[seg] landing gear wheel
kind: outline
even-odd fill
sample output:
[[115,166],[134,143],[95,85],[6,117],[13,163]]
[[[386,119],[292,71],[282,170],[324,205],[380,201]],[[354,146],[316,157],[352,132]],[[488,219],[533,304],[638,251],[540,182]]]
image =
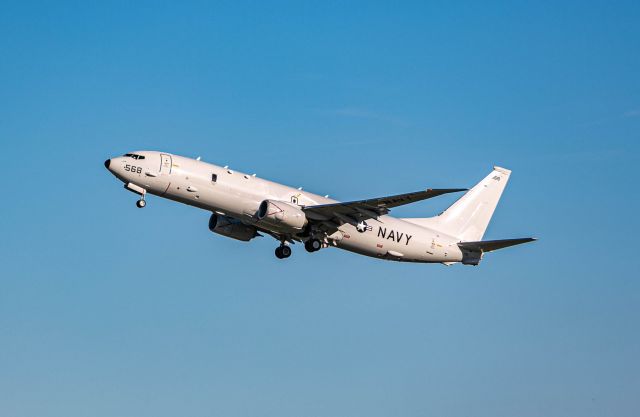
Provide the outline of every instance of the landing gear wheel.
[[283,259],[287,258],[291,255],[292,251],[290,247],[285,245],[281,246],[280,246],[275,250],[275,254],[278,259]]
[[314,252],[320,250],[322,246],[322,243],[317,239],[310,239],[305,242],[305,249],[309,252]]
[[143,199],[141,199],[136,202],[136,206],[139,208],[144,208],[146,205],[146,201]]

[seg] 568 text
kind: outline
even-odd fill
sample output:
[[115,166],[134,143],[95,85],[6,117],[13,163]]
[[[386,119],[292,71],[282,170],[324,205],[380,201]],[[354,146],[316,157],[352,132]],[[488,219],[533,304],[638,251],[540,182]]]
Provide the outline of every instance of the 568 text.
[[133,173],[138,173],[139,175],[142,171],[142,167],[138,167],[127,164],[126,164],[124,168],[125,170]]

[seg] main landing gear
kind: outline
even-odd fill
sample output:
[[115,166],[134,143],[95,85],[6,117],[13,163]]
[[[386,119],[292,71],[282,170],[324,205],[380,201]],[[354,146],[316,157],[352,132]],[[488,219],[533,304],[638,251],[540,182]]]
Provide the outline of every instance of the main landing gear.
[[279,259],[283,259],[287,258],[291,256],[292,251],[290,247],[284,244],[281,244],[280,246],[276,248],[275,253],[276,257]]
[[322,243],[320,240],[313,238],[315,239],[310,239],[306,241],[304,245],[306,250],[309,252],[314,252],[320,250],[322,247]]
[[[278,259],[284,259],[290,257],[292,253],[291,247],[287,245],[283,241],[280,246],[275,249],[275,254]],[[323,247],[323,243],[320,240],[313,238],[307,240],[304,244],[305,248],[308,252],[315,252],[319,250]]]

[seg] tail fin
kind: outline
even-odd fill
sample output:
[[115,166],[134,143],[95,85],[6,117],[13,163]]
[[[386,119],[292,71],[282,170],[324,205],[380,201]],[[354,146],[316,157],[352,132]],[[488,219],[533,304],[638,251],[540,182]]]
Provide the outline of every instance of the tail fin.
[[511,170],[495,166],[492,172],[446,210],[437,217],[425,219],[405,219],[415,223],[434,228],[464,241],[481,241],[483,236],[509,178]]

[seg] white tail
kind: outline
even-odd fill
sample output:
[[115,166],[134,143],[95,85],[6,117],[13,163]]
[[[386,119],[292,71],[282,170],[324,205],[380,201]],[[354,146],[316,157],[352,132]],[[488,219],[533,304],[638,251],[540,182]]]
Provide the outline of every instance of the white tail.
[[492,172],[440,215],[435,217],[422,219],[405,219],[414,223],[435,229],[464,241],[481,241],[483,236],[509,178],[511,171],[500,167],[495,167]]

